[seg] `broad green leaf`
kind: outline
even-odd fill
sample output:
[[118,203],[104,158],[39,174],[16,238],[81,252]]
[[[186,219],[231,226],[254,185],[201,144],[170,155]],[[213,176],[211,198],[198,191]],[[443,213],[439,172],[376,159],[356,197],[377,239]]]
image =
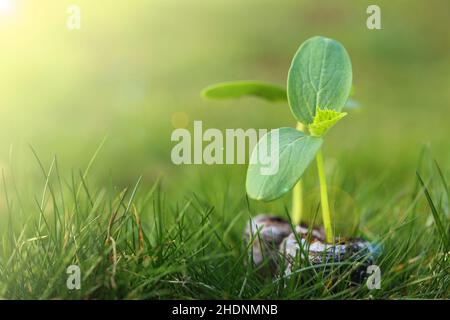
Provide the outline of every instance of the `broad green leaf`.
[[313,122],[309,127],[310,132],[312,136],[321,137],[332,127],[340,120],[348,114],[345,112],[340,112],[333,110],[317,108],[316,110],[316,114],[314,118]]
[[287,92],[290,108],[296,119],[304,124],[309,124],[313,122],[317,107],[324,109],[332,109],[337,111],[341,111],[347,101],[352,85],[352,69],[350,59],[344,47],[338,41],[323,37],[313,37],[304,42],[299,49],[294,57],[289,71]]
[[254,96],[265,99],[272,102],[287,101],[287,94],[285,88],[272,84],[259,81],[237,81],[235,82],[225,82],[209,86],[202,91],[202,96],[211,99],[222,99],[239,98],[245,96]]
[[[247,171],[246,186],[247,194],[252,198],[258,200],[271,201],[280,197],[292,189],[296,183],[301,177],[315,156],[322,144],[323,139],[316,137],[312,137],[292,128],[279,128],[271,131],[262,137],[253,151],[250,159],[250,163]],[[273,154],[270,160],[277,165],[271,167],[276,169],[268,174],[267,169],[270,166],[269,161],[261,156],[261,150],[267,150],[267,152],[262,152],[262,154],[267,156]],[[272,148],[277,144],[278,148]]]

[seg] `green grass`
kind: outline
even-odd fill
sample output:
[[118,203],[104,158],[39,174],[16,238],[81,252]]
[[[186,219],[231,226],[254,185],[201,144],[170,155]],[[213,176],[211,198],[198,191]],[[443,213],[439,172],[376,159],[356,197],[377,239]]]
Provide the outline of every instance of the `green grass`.
[[[200,179],[184,197],[174,200],[167,197],[160,179],[149,187],[140,179],[128,188],[119,191],[113,185],[96,187],[89,184],[89,169],[63,177],[56,158],[49,164],[39,163],[42,173],[42,194],[30,202],[22,198],[14,179],[4,180],[4,196],[8,217],[1,220],[0,259],[0,298],[79,299],[171,299],[175,298],[204,299],[277,299],[434,298],[448,298],[450,292],[449,253],[448,184],[441,169],[425,151],[418,168],[420,180],[411,179],[411,185],[391,195],[382,194],[384,179],[372,180],[349,191],[360,205],[361,223],[360,232],[381,244],[382,252],[376,263],[382,269],[381,290],[368,290],[366,286],[349,286],[347,276],[353,266],[343,263],[334,265],[331,274],[304,264],[299,264],[290,279],[280,273],[275,279],[265,276],[249,262],[249,249],[243,241],[242,232],[249,217],[259,212],[260,204],[248,201],[245,194],[224,179],[204,190]],[[66,287],[66,268],[72,264],[80,265],[82,273],[81,290],[70,291]],[[277,202],[275,212],[282,216],[288,214],[288,198]],[[350,184],[342,183],[341,188],[351,188]]]

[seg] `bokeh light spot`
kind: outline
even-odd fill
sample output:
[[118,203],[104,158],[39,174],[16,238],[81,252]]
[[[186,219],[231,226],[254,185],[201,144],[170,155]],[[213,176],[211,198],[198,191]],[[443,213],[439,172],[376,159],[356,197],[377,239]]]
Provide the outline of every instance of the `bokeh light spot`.
[[187,114],[184,112],[174,112],[172,115],[171,120],[172,126],[176,128],[186,128],[189,122],[189,118]]

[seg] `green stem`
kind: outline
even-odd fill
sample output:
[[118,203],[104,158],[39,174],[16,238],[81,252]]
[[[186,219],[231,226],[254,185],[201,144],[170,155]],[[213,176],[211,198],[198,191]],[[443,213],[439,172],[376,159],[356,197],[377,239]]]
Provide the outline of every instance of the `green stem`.
[[325,175],[323,158],[321,149],[319,150],[316,156],[317,166],[320,186],[321,204],[323,221],[325,230],[326,238],[327,243],[333,243],[334,241],[333,231],[331,222],[331,218],[328,199],[328,195]]
[[302,180],[299,180],[296,185],[295,185],[293,190],[292,207],[292,221],[294,225],[296,225],[300,224],[302,218],[303,212],[303,185]]
[[[300,223],[302,218],[303,212],[303,183],[301,179],[300,179],[294,187],[292,197],[292,213],[291,211],[293,225],[296,225]],[[300,131],[304,131],[304,126],[302,123],[298,122],[296,128]]]

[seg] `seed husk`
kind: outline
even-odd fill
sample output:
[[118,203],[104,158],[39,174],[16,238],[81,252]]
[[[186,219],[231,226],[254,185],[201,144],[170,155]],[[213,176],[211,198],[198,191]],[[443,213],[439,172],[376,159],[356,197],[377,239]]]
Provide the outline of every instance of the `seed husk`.
[[335,245],[325,242],[325,233],[323,227],[310,228],[304,224],[295,226],[295,234],[289,222],[282,218],[268,214],[260,214],[250,220],[246,227],[244,236],[247,245],[250,245],[252,263],[256,266],[260,266],[266,261],[268,268],[261,268],[264,272],[273,276],[280,271],[280,266],[285,275],[289,276],[295,268],[296,262],[308,259],[309,264],[322,268],[326,265],[343,263],[348,268],[351,263],[350,281],[357,284],[362,283],[367,276],[366,271],[368,266],[374,264],[376,254],[375,245],[361,238],[344,238],[336,239]]

